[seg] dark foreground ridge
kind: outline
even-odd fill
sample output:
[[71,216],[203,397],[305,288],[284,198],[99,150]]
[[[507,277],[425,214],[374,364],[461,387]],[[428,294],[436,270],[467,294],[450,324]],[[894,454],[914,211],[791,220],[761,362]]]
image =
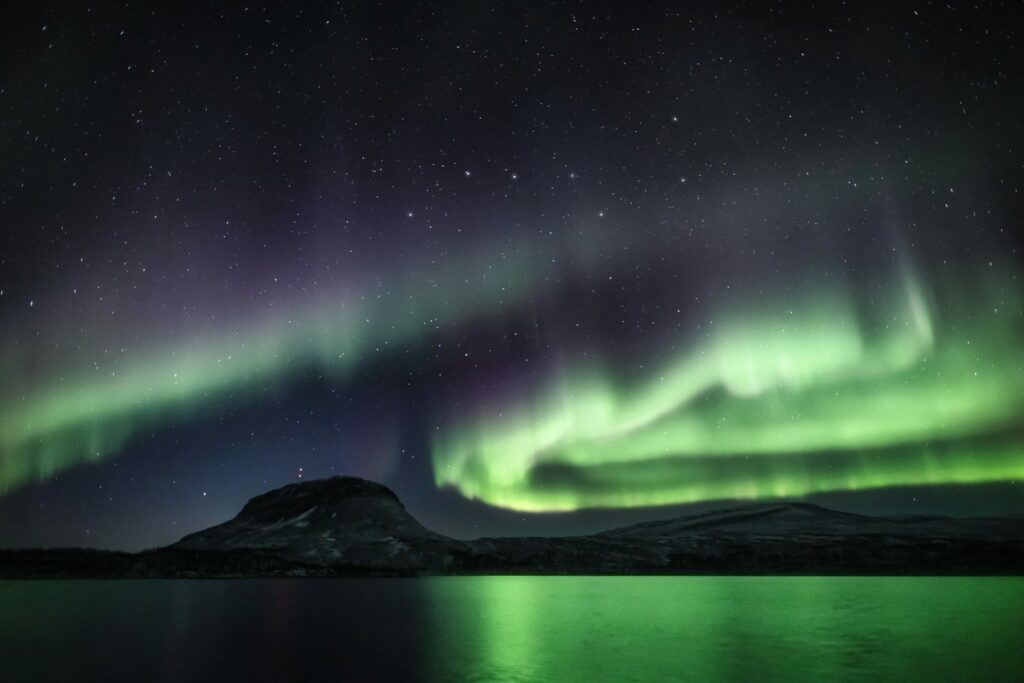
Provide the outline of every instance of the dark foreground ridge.
[[390,488],[351,476],[288,485],[251,499],[233,520],[192,534],[165,548],[135,553],[73,549],[0,551],[0,578],[130,577],[145,578],[394,576],[450,574],[1024,574],[1024,519],[913,517],[882,518],[839,512],[804,503],[784,502],[746,506],[640,524],[580,537],[486,538],[463,542],[429,531],[412,517]]

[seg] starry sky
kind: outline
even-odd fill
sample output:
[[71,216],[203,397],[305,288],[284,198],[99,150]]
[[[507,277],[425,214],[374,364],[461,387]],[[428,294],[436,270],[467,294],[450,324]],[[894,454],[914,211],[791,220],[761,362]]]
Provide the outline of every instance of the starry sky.
[[800,498],[859,513],[1024,514],[1024,151],[1019,3],[950,6],[934,3],[739,4],[401,2],[285,5],[134,3],[96,7],[39,3],[16,9],[0,33],[0,546],[153,547],[231,517],[250,496],[298,480],[350,473],[386,483],[431,529],[457,536],[578,533],[744,501]]

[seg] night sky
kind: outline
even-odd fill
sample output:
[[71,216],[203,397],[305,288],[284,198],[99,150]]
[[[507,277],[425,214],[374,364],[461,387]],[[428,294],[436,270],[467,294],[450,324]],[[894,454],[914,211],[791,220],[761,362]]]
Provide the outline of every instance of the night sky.
[[3,21],[0,63],[0,546],[76,545],[134,549],[158,545],[231,517],[250,496],[296,480],[351,473],[388,484],[426,526],[456,536],[575,533],[745,501],[800,498],[859,513],[1024,514],[1024,86],[1020,3],[703,6],[693,3],[394,2],[248,6],[136,3],[101,9],[28,3]]

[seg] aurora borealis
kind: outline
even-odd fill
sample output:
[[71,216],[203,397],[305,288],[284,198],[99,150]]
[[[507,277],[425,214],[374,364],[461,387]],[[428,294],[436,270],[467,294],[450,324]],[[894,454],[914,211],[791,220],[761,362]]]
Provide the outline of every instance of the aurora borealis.
[[43,543],[142,548],[221,519],[249,496],[297,478],[343,473],[377,478],[395,489],[428,524],[453,535],[583,530],[589,513],[633,520],[653,506],[826,496],[856,510],[976,514],[1024,512],[1024,261],[1021,257],[1024,109],[1014,63],[1019,8],[838,8],[803,16],[787,8],[630,8],[594,3],[553,7],[405,4],[392,21],[368,6],[306,9],[220,9],[201,15],[160,4],[116,11],[24,7],[5,30],[0,103],[0,545]]
[[496,423],[479,425],[437,446],[437,480],[495,504],[527,510],[574,509],[585,506],[640,506],[719,499],[799,496],[821,491],[905,485],[1016,480],[1024,476],[1024,444],[1018,423],[1024,409],[1024,357],[1019,334],[1020,298],[975,301],[974,328],[953,319],[938,331],[923,301],[919,282],[908,281],[891,298],[896,302],[885,329],[870,334],[861,327],[850,301],[818,294],[822,301],[787,312],[753,311],[731,320],[726,316],[707,344],[690,350],[633,389],[622,389],[598,369],[574,370],[550,392]]
[[[250,391],[253,385],[270,385],[285,380],[290,373],[316,366],[343,381],[348,370],[373,350],[391,346],[402,348],[429,334],[430,326],[453,326],[483,315],[483,311],[503,306],[531,292],[531,283],[517,283],[513,267],[470,269],[457,282],[444,282],[440,295],[417,293],[413,277],[407,286],[389,294],[385,304],[363,305],[364,296],[348,302],[345,296],[289,315],[289,319],[249,325],[229,335],[202,337],[178,346],[168,346],[116,364],[110,374],[87,373],[82,377],[61,378],[58,385],[9,407],[5,414],[0,490],[11,488],[33,478],[46,477],[75,463],[113,455],[140,425],[202,410],[204,401],[213,396]],[[473,300],[463,300],[455,311],[448,310],[445,298],[468,281],[474,288]]]

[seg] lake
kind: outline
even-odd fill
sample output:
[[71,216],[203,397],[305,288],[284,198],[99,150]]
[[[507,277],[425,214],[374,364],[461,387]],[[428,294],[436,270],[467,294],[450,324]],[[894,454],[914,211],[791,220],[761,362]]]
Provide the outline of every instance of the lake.
[[177,581],[70,581],[0,582],[0,681],[293,681],[301,680],[606,681],[1024,681],[1024,578],[731,577],[494,577],[401,579]]

